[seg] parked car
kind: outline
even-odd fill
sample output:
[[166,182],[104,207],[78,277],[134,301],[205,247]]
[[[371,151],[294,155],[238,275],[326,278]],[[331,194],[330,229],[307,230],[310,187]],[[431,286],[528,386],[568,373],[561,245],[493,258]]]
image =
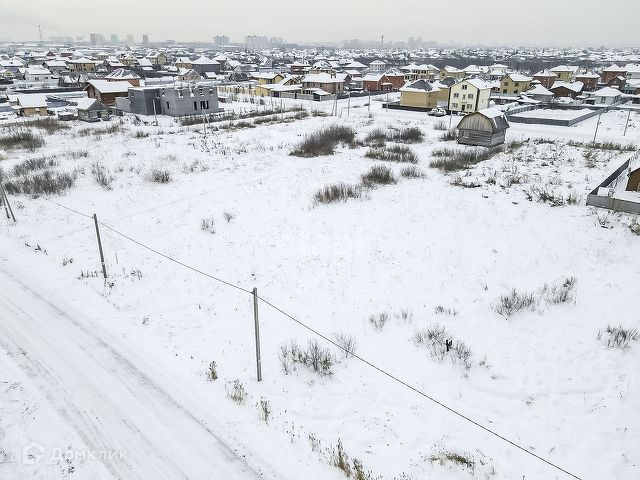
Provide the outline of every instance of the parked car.
[[438,107],[433,109],[428,112],[428,115],[437,117],[441,117],[446,115],[446,112],[443,108],[439,107]]

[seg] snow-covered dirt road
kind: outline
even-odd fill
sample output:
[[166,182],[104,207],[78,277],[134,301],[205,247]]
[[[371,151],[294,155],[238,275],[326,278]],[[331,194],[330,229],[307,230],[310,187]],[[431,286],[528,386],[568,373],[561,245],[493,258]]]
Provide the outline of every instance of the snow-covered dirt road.
[[[38,286],[38,282],[4,262],[0,262],[0,353],[9,355],[50,402],[58,413],[78,435],[84,444],[86,459],[101,461],[115,479],[240,479],[273,478],[273,473],[261,472],[218,435],[216,426],[205,422],[199,414],[186,408],[180,400],[181,393],[154,379],[153,367],[129,360],[136,357],[85,316],[63,301],[57,299]],[[64,450],[68,445],[58,445]]]

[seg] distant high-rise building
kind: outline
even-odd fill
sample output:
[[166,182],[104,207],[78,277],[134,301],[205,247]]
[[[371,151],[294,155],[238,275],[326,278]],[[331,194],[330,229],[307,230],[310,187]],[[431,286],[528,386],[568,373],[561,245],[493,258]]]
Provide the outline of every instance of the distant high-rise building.
[[102,34],[96,33],[91,33],[90,36],[90,41],[91,45],[102,45],[104,42],[104,38]]
[[222,36],[214,36],[213,41],[213,46],[215,47],[219,47],[226,46],[230,44],[230,41],[229,36],[225,35],[220,35]]
[[126,37],[126,43],[129,44],[133,44],[134,42],[134,38],[132,34],[128,34]]
[[250,35],[245,37],[245,48],[250,51],[260,51],[266,49],[268,44],[268,38],[265,36]]
[[143,34],[142,37],[142,41],[143,45],[148,45],[149,43],[149,35],[147,34]]
[[118,35],[116,34],[111,34],[110,37],[110,43],[113,44],[118,44],[119,42]]

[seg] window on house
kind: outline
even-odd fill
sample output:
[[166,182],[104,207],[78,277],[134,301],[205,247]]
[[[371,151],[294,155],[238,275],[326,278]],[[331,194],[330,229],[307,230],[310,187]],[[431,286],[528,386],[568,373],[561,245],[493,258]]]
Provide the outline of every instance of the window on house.
[[474,97],[474,95],[475,94],[472,93],[468,94],[468,98],[471,99],[475,98]]
[[177,92],[178,92],[178,96],[179,98],[183,98],[183,92],[180,88]]
[[170,105],[168,101],[167,100],[166,105],[167,110],[171,109],[170,108]]
[[454,108],[458,108],[458,103],[452,103],[452,107]]
[[505,87],[508,87],[509,83],[508,81],[505,81],[504,84]]
[[473,109],[473,105],[471,104],[467,104],[467,110]]
[[508,93],[508,90],[507,89],[503,89],[503,92],[501,93],[506,94]]
[[466,85],[462,85],[462,90],[467,90],[468,86],[469,85],[464,84]]
[[194,111],[197,111],[197,101],[195,101],[193,102],[194,106]]
[[458,98],[459,97],[459,93],[454,93],[453,96],[454,98]]

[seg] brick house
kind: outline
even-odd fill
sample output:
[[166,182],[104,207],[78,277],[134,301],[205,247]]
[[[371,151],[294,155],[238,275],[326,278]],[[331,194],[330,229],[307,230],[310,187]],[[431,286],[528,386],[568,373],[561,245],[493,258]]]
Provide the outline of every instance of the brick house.
[[602,70],[602,74],[601,75],[603,83],[607,84],[613,79],[620,76],[626,77],[627,69],[614,64]]

